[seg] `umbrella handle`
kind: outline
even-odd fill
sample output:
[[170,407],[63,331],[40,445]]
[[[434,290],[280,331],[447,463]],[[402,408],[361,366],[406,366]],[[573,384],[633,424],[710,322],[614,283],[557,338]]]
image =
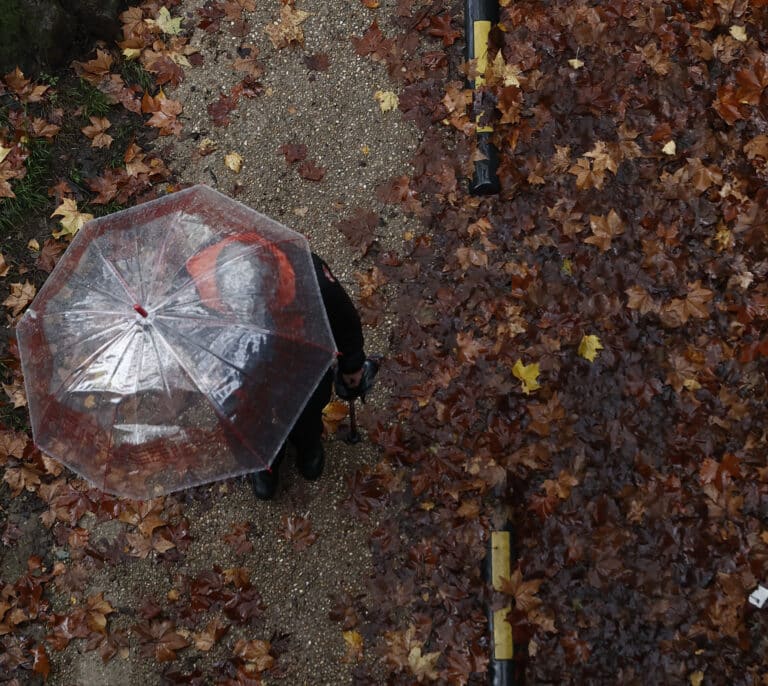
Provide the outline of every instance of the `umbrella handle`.
[[346,438],[344,439],[347,444],[356,444],[360,442],[361,438],[358,432],[357,427],[355,407],[355,400],[353,399],[348,400],[350,419],[350,430]]

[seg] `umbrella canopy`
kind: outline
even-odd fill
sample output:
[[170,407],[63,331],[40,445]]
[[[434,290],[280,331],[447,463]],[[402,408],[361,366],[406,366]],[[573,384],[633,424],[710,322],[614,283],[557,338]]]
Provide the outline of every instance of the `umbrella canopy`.
[[34,440],[38,447],[105,491],[135,498],[148,498],[196,485],[269,467],[312,391],[334,360],[335,347],[305,237],[206,186],[196,186],[87,223],[77,234],[17,327],[17,331]]

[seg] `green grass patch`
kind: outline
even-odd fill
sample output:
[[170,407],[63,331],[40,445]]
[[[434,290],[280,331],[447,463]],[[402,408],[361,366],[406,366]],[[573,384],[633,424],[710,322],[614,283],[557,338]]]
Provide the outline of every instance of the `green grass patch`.
[[33,139],[28,144],[29,156],[26,161],[27,174],[22,178],[12,181],[11,185],[16,197],[12,198],[5,198],[0,201],[0,234],[7,236],[15,227],[29,220],[30,215],[42,212],[50,202],[47,191],[51,183],[52,145],[44,139]]

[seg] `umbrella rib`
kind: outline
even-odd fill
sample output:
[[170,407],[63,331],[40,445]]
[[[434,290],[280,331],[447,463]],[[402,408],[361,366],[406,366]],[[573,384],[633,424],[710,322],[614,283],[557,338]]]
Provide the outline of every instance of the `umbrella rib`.
[[156,319],[176,319],[198,321],[206,323],[213,324],[223,327],[228,326],[235,326],[249,330],[279,339],[296,343],[305,344],[311,347],[328,351],[332,350],[309,339],[301,338],[287,335],[277,331],[267,329],[247,322],[243,322],[233,319],[228,319],[221,317],[211,316],[177,315],[164,313],[156,315]]
[[[40,416],[45,418],[49,408],[58,397],[62,391],[67,389],[77,380],[81,378],[88,363],[100,355],[111,345],[120,338],[121,333],[105,343],[95,351],[64,379],[61,382],[52,393],[48,394],[48,399],[41,411]],[[109,331],[118,327],[120,325],[115,325],[107,329],[102,331],[97,335],[101,335]],[[92,339],[95,335],[89,336]],[[84,339],[82,342],[89,339]]]
[[[195,347],[208,353],[228,366],[238,371],[247,376],[251,376],[247,371],[237,366],[229,360],[228,360],[209,348],[199,343],[191,337],[187,341]],[[187,374],[191,377],[188,371]],[[261,332],[266,334],[268,332]]]
[[72,278],[88,287],[91,290],[106,296],[122,304],[132,305],[131,301],[121,299],[115,294],[98,287],[75,272],[72,274]]
[[93,246],[101,260],[112,273],[115,278],[125,291],[131,304],[137,302],[137,300],[123,276],[114,264],[103,253],[100,246],[94,241]]

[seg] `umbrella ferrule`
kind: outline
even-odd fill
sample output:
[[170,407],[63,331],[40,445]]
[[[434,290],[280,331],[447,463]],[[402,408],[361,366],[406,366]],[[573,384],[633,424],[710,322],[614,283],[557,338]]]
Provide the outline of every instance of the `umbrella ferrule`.
[[133,304],[133,309],[144,318],[148,317],[148,313],[144,307],[143,307],[139,304]]

